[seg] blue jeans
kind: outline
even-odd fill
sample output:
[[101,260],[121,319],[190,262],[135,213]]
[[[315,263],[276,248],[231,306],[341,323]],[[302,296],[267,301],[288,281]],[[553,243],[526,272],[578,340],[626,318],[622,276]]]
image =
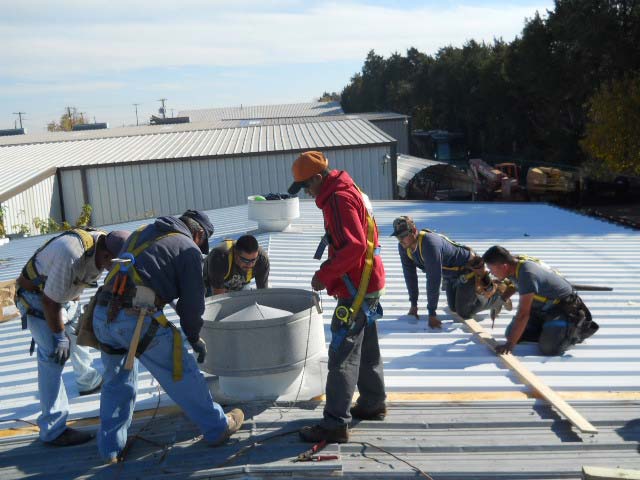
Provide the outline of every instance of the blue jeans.
[[[27,317],[27,325],[37,346],[38,384],[41,413],[37,421],[40,431],[40,439],[45,442],[55,440],[65,429],[69,408],[66,390],[61,376],[64,367],[53,361],[52,357],[54,350],[54,338],[51,330],[45,320],[36,316],[28,315],[24,306],[19,301],[17,306],[20,310],[22,315]],[[92,358],[88,348],[76,345],[75,324],[79,315],[78,302],[69,302],[63,305],[63,318],[65,317],[65,330],[70,337],[71,354],[70,358],[74,371],[79,392],[90,390],[98,386],[103,379],[97,370],[91,366]],[[41,294],[21,290],[21,295],[33,309],[42,312],[43,308]]]
[[[189,353],[183,340],[182,348],[183,378],[179,381],[173,381],[173,333],[171,329],[160,327],[154,338],[139,359],[142,363],[157,380],[169,396],[181,407],[189,419],[199,427],[205,440],[215,442],[226,432],[227,422],[225,414],[220,405],[214,402],[204,377],[200,371],[193,356]],[[129,371],[124,369],[125,355],[112,355],[102,352],[102,360],[105,367],[104,382],[101,395],[100,414],[101,423],[98,435],[98,450],[104,460],[109,461],[119,456],[124,448],[127,440],[127,430],[131,423],[135,403],[137,387],[138,360],[134,362],[134,368]],[[101,342],[116,348],[128,349],[137,321],[138,315],[128,314],[126,310],[121,310],[113,321],[107,323],[107,307],[97,305],[94,310],[93,326],[96,336]],[[151,316],[146,316],[142,330],[143,337],[151,321]]]

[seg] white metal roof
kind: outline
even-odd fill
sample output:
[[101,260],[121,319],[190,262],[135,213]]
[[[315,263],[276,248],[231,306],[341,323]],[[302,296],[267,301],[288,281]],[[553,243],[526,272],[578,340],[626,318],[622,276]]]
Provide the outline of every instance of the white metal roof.
[[[368,121],[351,117],[332,117],[331,120],[280,121],[267,124],[211,128],[199,130],[179,130],[178,125],[170,126],[175,128],[152,127],[144,134],[134,134],[112,138],[81,138],[70,141],[7,146],[0,148],[0,162],[3,174],[0,178],[0,199],[9,192],[53,172],[55,168],[85,165],[92,165],[192,157],[204,157],[227,156],[310,149],[321,149],[367,145],[388,144],[396,141]],[[69,132],[73,134],[88,132]]]
[[200,109],[184,110],[179,112],[179,116],[188,116],[194,121],[208,121],[238,119],[257,119],[276,118],[299,117],[311,117],[333,115],[341,115],[343,111],[339,102],[310,102],[306,103],[262,105]]
[[[444,322],[443,330],[432,331],[426,326],[425,281],[420,281],[420,322],[412,322],[405,314],[409,306],[395,239],[389,236],[393,219],[399,215],[411,215],[419,226],[435,229],[482,252],[493,244],[500,244],[514,252],[536,256],[558,269],[573,283],[612,286],[614,292],[585,292],[581,294],[601,328],[597,334],[560,357],[539,357],[535,345],[518,345],[515,352],[523,363],[551,387],[570,396],[579,392],[640,391],[640,232],[631,230],[546,205],[534,204],[374,201],[374,210],[379,227],[387,284],[382,303],[385,314],[378,326],[388,392],[521,392],[527,390],[486,347],[476,342],[442,309],[447,304],[442,293],[438,314]],[[261,245],[268,250],[271,262],[270,284],[274,287],[308,288],[313,274],[320,263],[311,258],[323,231],[321,213],[311,201],[302,201],[301,217],[293,226],[301,233],[274,233],[257,235]],[[17,320],[0,326],[0,418],[35,418],[38,409],[36,403],[36,361],[27,354],[29,335],[20,329]],[[15,278],[30,255],[44,240],[44,236],[15,241],[0,247],[0,280]],[[256,224],[247,220],[245,205],[207,212],[215,226],[217,240],[238,235],[256,228]],[[98,407],[97,398],[79,400],[67,375],[74,417],[95,415]],[[153,403],[155,389],[148,374],[142,374],[139,408],[149,408]],[[510,313],[503,313],[497,320],[492,334],[500,340],[511,318]],[[336,301],[323,293],[327,339],[330,315]],[[132,230],[144,222],[140,221],[112,227]],[[484,320],[481,324],[490,330],[490,320]],[[87,301],[88,291],[81,299]]]

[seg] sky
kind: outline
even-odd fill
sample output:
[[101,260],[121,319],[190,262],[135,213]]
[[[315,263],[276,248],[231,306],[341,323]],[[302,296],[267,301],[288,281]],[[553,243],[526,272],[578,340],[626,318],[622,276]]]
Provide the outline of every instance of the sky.
[[461,46],[469,40],[492,42],[497,37],[509,42],[521,33],[526,19],[553,9],[553,0],[515,0],[507,2],[476,0],[457,1],[371,0],[367,1],[233,0],[102,0],[0,0],[0,128],[13,128],[18,116],[13,112],[26,112],[22,123],[30,134],[44,131],[48,122],[58,119],[68,105],[86,113],[89,121],[109,122],[110,127],[136,124],[134,102],[138,104],[139,123],[147,123],[151,114],[157,114],[161,98],[166,98],[167,113],[176,115],[181,109],[315,101],[325,91],[340,91],[360,69],[369,50],[385,56],[413,47],[432,55],[445,45]]

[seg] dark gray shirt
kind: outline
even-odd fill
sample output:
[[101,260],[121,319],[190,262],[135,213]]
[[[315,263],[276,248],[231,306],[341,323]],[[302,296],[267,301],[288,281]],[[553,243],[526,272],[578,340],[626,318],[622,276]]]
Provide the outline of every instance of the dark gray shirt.
[[469,249],[451,243],[436,233],[425,233],[422,243],[422,248],[418,247],[412,254],[413,260],[408,255],[405,248],[398,244],[399,253],[401,260],[404,276],[410,299],[412,305],[417,305],[419,292],[416,267],[426,273],[427,307],[429,315],[435,315],[438,303],[442,278],[456,277],[461,272],[443,271],[443,267],[461,267],[468,263],[470,255]]
[[[573,289],[570,283],[564,278],[549,267],[530,260],[525,260],[517,269],[516,275],[510,278],[517,289],[520,295],[532,294],[542,296],[547,298],[551,301],[563,298],[572,293]],[[534,300],[532,308],[537,309],[542,309],[547,303]]]
[[[211,250],[205,261],[204,268],[204,279],[206,285],[210,285],[212,289],[226,289],[232,291],[240,290],[251,281],[247,277],[247,273],[237,266],[234,258],[231,269],[230,275],[226,276],[229,269],[229,249],[224,241]],[[256,285],[258,289],[266,288],[270,269],[270,265],[268,257],[260,247],[258,251],[258,256],[256,262],[253,266],[252,278],[256,279]]]

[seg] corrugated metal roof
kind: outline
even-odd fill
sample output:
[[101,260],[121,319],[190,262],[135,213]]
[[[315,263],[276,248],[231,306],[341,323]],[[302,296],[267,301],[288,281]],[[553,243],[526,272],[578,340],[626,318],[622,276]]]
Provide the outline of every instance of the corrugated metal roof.
[[421,170],[430,166],[438,164],[445,164],[444,162],[412,156],[404,154],[398,154],[397,159],[397,184],[401,191],[401,196],[408,182]]
[[309,102],[305,103],[262,105],[200,109],[184,110],[179,112],[178,116],[188,116],[194,121],[207,121],[239,119],[259,119],[274,118],[327,116],[344,114],[339,102]]
[[353,113],[351,114],[367,120],[374,121],[397,120],[405,120],[410,118],[409,116],[402,114],[394,112],[364,112],[362,113]]
[[0,197],[10,191],[57,168],[85,165],[91,165],[191,157],[207,157],[240,155],[257,153],[290,151],[309,149],[323,149],[364,145],[387,144],[395,141],[368,121],[356,118],[334,117],[327,121],[309,121],[263,125],[252,125],[213,129],[176,131],[170,128],[167,132],[111,138],[83,139],[72,141],[9,146],[0,148],[0,162],[3,172],[0,182]]
[[[610,392],[640,392],[640,233],[550,206],[534,204],[375,201],[374,207],[379,228],[387,280],[383,319],[378,324],[388,394],[397,396],[407,392],[457,392],[472,400],[481,391],[504,396],[527,390],[486,347],[477,343],[440,308],[438,313],[445,325],[441,331],[428,330],[425,317],[414,323],[404,315],[409,305],[394,238],[389,237],[393,218],[404,213],[413,216],[418,225],[438,230],[480,252],[494,244],[538,257],[562,271],[573,283],[613,286],[614,292],[582,292],[582,296],[601,326],[599,333],[560,357],[540,357],[534,345],[519,345],[514,352],[526,366],[557,391],[574,398],[604,397]],[[393,403],[385,423],[362,422],[354,427],[353,441],[370,441],[407,459],[440,478],[508,479],[521,478],[579,478],[580,464],[640,468],[637,450],[640,437],[637,402],[625,403],[569,400],[571,404],[601,431],[597,436],[579,436],[547,406],[527,401],[509,403],[404,405]],[[232,470],[211,471],[229,455],[270,433],[293,430],[320,417],[322,407],[281,408],[265,405],[254,409],[237,442],[221,449],[208,450],[187,440],[196,434],[194,426],[180,417],[161,418],[144,436],[161,443],[183,440],[166,456],[151,454],[155,448],[138,440],[130,461],[120,471],[123,478],[161,474],[178,477],[190,471],[224,477],[251,475],[261,479],[274,473],[312,472],[316,465],[292,465],[289,458],[305,449],[292,435],[265,445],[238,460]],[[319,263],[311,259],[323,230],[321,213],[312,202],[301,202],[301,218],[293,224],[298,233],[271,233],[258,236],[262,246],[268,249],[271,262],[270,284],[275,287],[306,288]],[[33,420],[37,414],[35,386],[35,359],[27,357],[28,336],[12,322],[0,326],[0,401],[0,419],[17,416]],[[94,443],[77,449],[78,464],[27,440],[16,440],[0,443],[0,471],[4,479],[29,474],[43,474],[49,464],[51,478],[74,477],[98,464]],[[408,467],[371,448],[351,444],[340,446],[341,462],[317,464],[325,469],[314,478],[324,478],[334,470],[349,478],[403,478],[413,475]],[[0,248],[0,280],[14,277],[35,248],[44,241],[44,237],[14,241]],[[246,205],[208,212],[220,238],[237,235],[257,227],[246,219]],[[89,416],[97,413],[97,398],[71,398],[73,416]],[[140,407],[154,407],[156,393],[148,377],[143,377]],[[499,316],[492,334],[500,340],[511,317],[509,313]],[[329,319],[335,301],[323,294],[327,340]],[[426,295],[421,280],[420,307],[423,314]],[[112,227],[133,229],[143,221]]]

